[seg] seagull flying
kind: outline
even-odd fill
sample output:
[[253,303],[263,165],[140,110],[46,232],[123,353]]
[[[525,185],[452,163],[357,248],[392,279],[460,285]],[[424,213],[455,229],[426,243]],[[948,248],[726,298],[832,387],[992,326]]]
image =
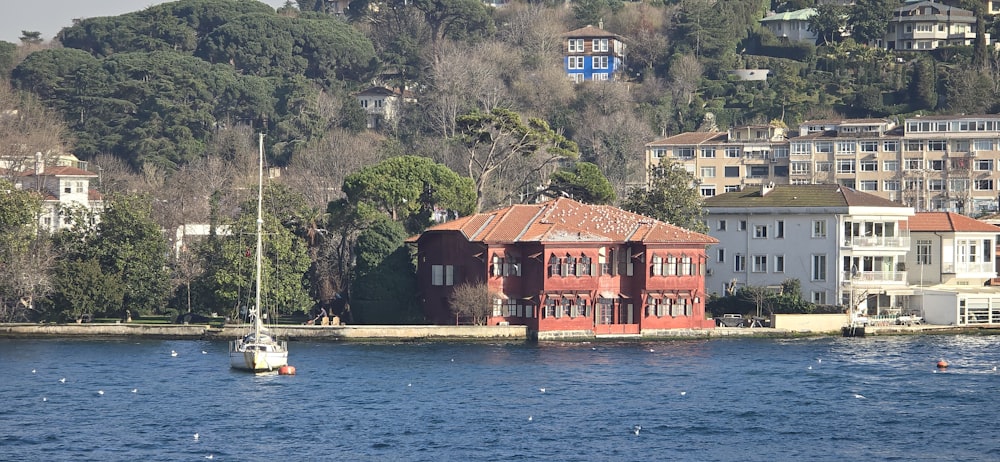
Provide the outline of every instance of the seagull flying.
[[680,392],[681,396],[687,395],[686,394],[687,392],[686,391],[682,391]]
[[544,388],[540,388],[539,390],[541,393],[545,393],[546,391],[546,389]]
[[529,416],[528,419],[529,422],[533,421],[533,417],[531,416]]
[[197,433],[196,432],[193,436],[194,441],[195,440],[199,440],[200,435]]
[[137,393],[137,388],[134,388],[130,391],[133,393]]
[[64,378],[62,378],[58,381],[61,383],[65,383],[66,381],[66,379]]
[[212,459],[215,457],[211,454],[205,456],[206,459]]
[[864,396],[860,394],[854,394],[854,397],[858,399],[865,399],[865,396]]
[[36,373],[36,370],[34,369],[32,369],[31,373],[34,374]]
[[202,354],[207,354],[207,351],[204,351],[203,349]]
[[98,395],[104,395],[104,391],[103,390],[99,390],[97,391]]
[[633,427],[633,431],[636,436],[638,436],[639,435],[642,428],[641,426],[637,425]]

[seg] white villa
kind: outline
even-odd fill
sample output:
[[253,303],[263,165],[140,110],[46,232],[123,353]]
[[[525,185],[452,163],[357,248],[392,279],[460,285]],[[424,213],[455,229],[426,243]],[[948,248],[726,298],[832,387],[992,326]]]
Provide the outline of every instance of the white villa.
[[713,248],[707,265],[706,292],[722,294],[731,287],[746,285],[761,286],[778,286],[786,279],[800,279],[804,298],[814,303],[836,305],[867,299],[868,310],[874,314],[897,305],[896,296],[908,294],[905,260],[910,247],[910,238],[905,223],[915,213],[911,207],[843,186],[827,184],[803,185],[780,185],[768,184],[709,197],[704,203],[711,235],[721,242]]
[[934,324],[963,326],[983,324],[1000,324],[1000,287],[987,285],[996,277],[996,244],[1000,228],[959,214],[942,212],[916,213],[910,220],[912,250],[907,257],[908,279],[914,292],[910,306],[913,311],[919,311],[927,322]]
[[71,207],[81,207],[99,214],[103,207],[103,196],[95,189],[91,188],[91,181],[99,177],[98,174],[73,166],[60,165],[46,166],[40,153],[36,155],[34,169],[13,170],[15,186],[20,189],[37,191],[42,197],[42,212],[39,218],[39,227],[53,233],[68,225],[68,216],[61,211]]

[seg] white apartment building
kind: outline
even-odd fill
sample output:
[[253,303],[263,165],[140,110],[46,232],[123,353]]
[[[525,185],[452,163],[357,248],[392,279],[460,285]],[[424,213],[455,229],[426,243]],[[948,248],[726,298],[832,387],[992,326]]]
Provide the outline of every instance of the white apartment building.
[[721,242],[710,250],[706,273],[706,292],[723,295],[731,288],[744,285],[761,286],[779,286],[785,279],[799,279],[805,299],[817,304],[846,305],[866,301],[869,314],[878,314],[900,304],[896,297],[907,296],[906,256],[910,248],[910,238],[905,223],[914,213],[912,208],[877,196],[834,184],[787,185],[767,184],[705,198],[709,234]]
[[[931,50],[945,46],[972,45],[976,38],[976,18],[972,11],[929,0],[914,2],[908,2],[893,11],[884,39],[878,45],[885,49],[910,51],[917,50]],[[986,32],[985,39],[987,44],[991,44],[991,36]],[[986,7],[992,10],[992,4]]]
[[949,211],[970,215],[997,211],[1000,188],[1000,114],[910,117],[900,124],[890,119],[846,119],[805,121],[792,133],[775,125],[738,127],[725,132],[688,132],[654,141],[646,145],[645,159],[647,167],[658,165],[666,159],[684,166],[698,178],[701,195],[705,198],[746,187],[767,184],[836,184],[872,194],[913,208],[917,211]]

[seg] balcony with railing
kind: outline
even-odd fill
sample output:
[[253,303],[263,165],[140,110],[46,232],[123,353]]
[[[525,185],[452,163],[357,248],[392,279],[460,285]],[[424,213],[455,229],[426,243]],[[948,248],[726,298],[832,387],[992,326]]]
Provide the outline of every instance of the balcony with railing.
[[957,274],[976,273],[980,274],[985,273],[996,273],[994,262],[946,262],[942,264],[942,273],[947,274]]
[[891,285],[893,286],[906,285],[907,277],[907,271],[844,271],[842,274],[842,280],[845,284],[857,287],[864,287],[884,285]]
[[910,247],[910,236],[848,236],[845,240],[844,247],[856,250],[873,250],[877,249],[892,250],[908,250]]

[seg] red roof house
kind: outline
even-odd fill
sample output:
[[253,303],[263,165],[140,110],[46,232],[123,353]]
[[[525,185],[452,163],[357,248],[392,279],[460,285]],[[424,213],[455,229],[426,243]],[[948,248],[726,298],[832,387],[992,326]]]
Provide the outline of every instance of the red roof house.
[[637,335],[663,329],[715,327],[714,320],[705,319],[704,271],[707,247],[718,242],[715,238],[610,206],[588,205],[564,197],[540,204],[515,205],[433,226],[409,241],[417,245],[418,285],[426,317],[437,324],[462,322],[452,312],[448,300],[453,288],[464,282],[485,282],[499,298],[495,303],[488,324],[526,325],[534,333],[559,331],[585,335]]

